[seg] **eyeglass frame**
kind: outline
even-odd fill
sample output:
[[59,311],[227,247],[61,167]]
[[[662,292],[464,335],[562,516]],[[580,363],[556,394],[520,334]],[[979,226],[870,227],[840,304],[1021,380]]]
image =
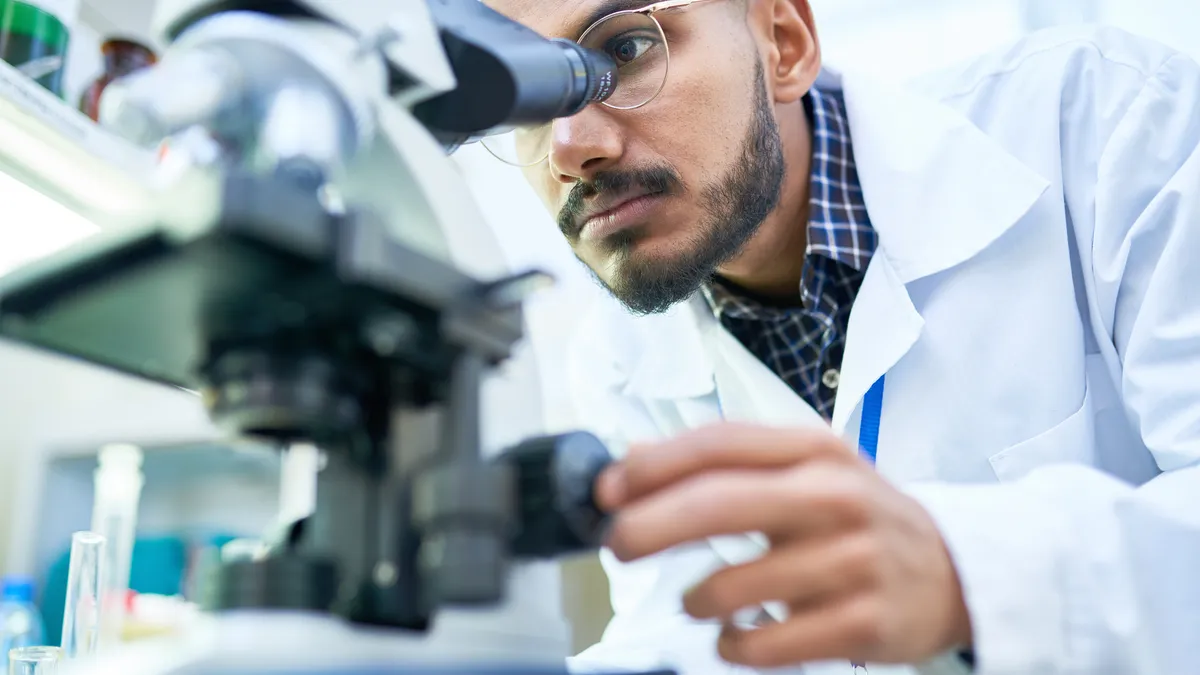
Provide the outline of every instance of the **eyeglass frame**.
[[[617,111],[635,110],[645,106],[654,101],[665,87],[670,74],[670,45],[666,38],[666,32],[654,14],[666,11],[681,10],[714,0],[661,0],[640,8],[619,10],[599,18],[586,28],[574,41],[579,44],[595,29],[602,24],[617,17],[643,13],[654,22],[663,40],[666,61],[662,81],[656,91],[643,102],[633,106],[623,107],[610,104],[602,100],[599,104]],[[544,156],[533,162],[526,164],[514,164],[501,158],[488,147],[485,142],[484,146],[493,157],[506,164],[520,168],[535,166],[547,160],[550,154],[549,148]]]

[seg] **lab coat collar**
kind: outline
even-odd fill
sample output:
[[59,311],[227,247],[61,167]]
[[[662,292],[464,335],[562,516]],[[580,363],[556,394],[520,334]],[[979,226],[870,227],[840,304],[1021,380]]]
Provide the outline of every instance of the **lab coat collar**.
[[629,367],[623,394],[637,398],[654,399],[684,399],[702,396],[712,392],[715,387],[713,366],[707,352],[696,312],[708,307],[698,295],[688,302],[679,303],[663,314],[631,319],[624,309],[614,303],[608,303],[608,311],[623,313],[623,316],[612,316],[603,324],[610,327],[621,326],[622,339],[618,343],[624,352],[617,357]]
[[[870,218],[880,240],[875,256],[887,258],[875,267],[884,267],[891,289],[873,301],[861,291],[854,313],[864,314],[893,300],[909,301],[902,285],[956,266],[982,251],[1024,216],[1048,188],[1049,182],[1027,167],[958,113],[939,103],[864,76],[844,76],[827,68],[815,86],[843,90],[859,178]],[[698,321],[714,320],[701,298],[697,297],[662,314],[631,320],[627,315],[604,324],[621,327],[626,377],[624,394],[645,399],[680,399],[707,395],[715,389],[714,369]],[[916,338],[907,334],[899,351],[885,349],[897,360]],[[882,363],[861,374],[868,379],[883,373],[892,363]],[[841,425],[846,422],[846,412],[838,411]]]
[[828,68],[817,81],[817,87],[842,87],[858,173],[868,213],[879,239],[878,254],[885,255],[902,284],[960,265],[981,251],[1022,218],[1049,187],[1049,182],[1012,155],[963,116],[941,103],[862,75],[843,77]]

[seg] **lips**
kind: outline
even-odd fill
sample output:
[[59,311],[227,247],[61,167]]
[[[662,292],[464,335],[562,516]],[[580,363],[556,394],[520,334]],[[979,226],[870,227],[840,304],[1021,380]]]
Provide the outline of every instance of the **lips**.
[[577,228],[583,239],[603,239],[639,222],[662,200],[664,194],[646,190],[633,190],[597,200],[595,204],[589,206],[579,218]]

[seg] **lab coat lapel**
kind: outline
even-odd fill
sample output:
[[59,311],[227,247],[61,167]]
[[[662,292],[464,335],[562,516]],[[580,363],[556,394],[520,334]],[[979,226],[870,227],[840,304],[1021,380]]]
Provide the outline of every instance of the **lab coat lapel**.
[[870,264],[857,296],[850,316],[837,396],[831,423],[835,434],[845,435],[850,415],[857,407],[870,387],[906,354],[918,339],[924,322],[913,304],[906,288],[886,256],[876,255]]
[[870,386],[901,360],[920,337],[923,321],[909,294],[907,284],[955,267],[974,257],[1019,222],[1048,189],[1050,182],[1032,171],[958,113],[941,104],[863,76],[846,76],[826,69],[816,86],[842,88],[859,179],[867,209],[879,243],[852,309],[832,425],[835,432],[842,436]]
[[692,303],[678,303],[663,314],[632,318],[616,303],[605,304],[607,311],[613,314],[602,324],[620,327],[608,335],[620,361],[626,366],[626,378],[621,391],[626,396],[648,401],[659,400],[673,402],[706,397],[715,391],[713,370],[709,354],[702,340]]
[[623,328],[608,335],[626,367],[627,378],[622,388],[623,394],[641,401],[661,433],[667,436],[721,421],[711,354],[704,342],[694,303],[680,303],[663,314],[632,319],[613,302],[611,310],[620,313],[609,318],[607,324]]

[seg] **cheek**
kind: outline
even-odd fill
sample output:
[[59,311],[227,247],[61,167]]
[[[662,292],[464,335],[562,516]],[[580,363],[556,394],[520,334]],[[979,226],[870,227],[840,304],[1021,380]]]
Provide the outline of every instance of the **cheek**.
[[753,108],[752,67],[733,59],[714,59],[711,55],[694,57],[694,53],[707,47],[688,45],[687,49],[679,49],[672,53],[669,80],[657,99],[638,115],[638,128],[634,135],[645,139],[655,154],[661,155],[681,172],[689,185],[698,179],[702,185],[708,175],[722,172],[713,168],[726,166],[740,149]]

